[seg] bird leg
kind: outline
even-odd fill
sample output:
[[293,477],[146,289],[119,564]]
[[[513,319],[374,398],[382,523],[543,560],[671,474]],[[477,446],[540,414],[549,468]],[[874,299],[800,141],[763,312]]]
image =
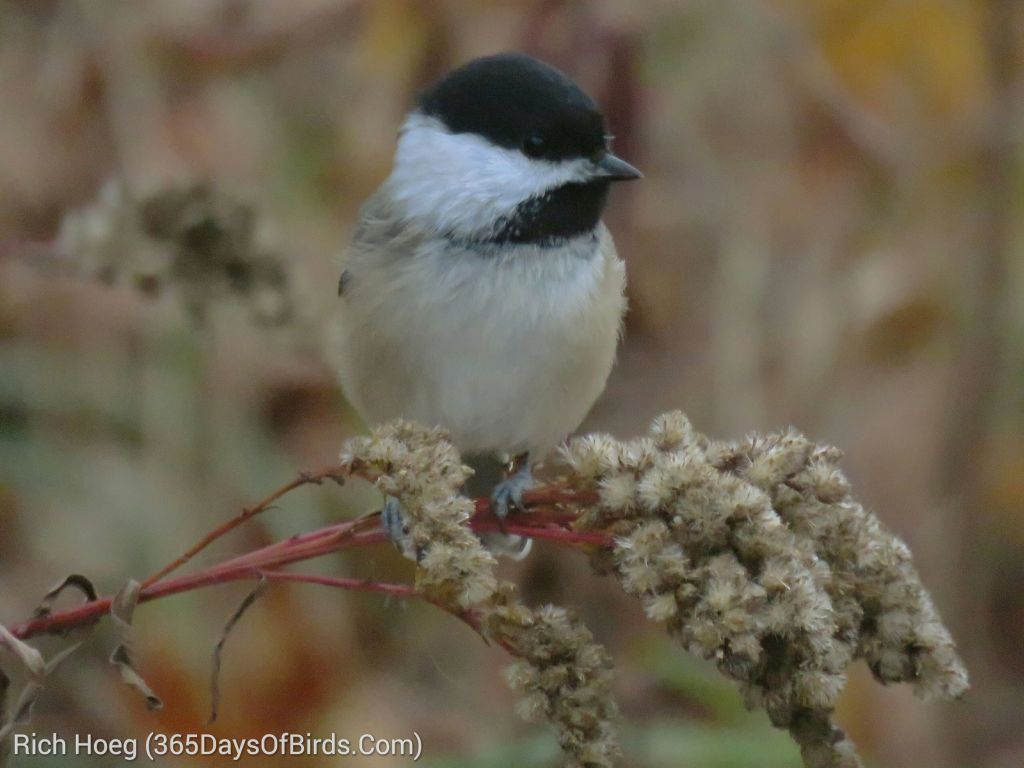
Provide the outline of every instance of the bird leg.
[[511,475],[496,485],[492,491],[491,498],[492,512],[500,520],[504,520],[512,510],[524,511],[523,493],[533,487],[535,483],[532,473],[532,467],[528,454],[522,454],[514,460],[513,465],[519,464],[519,468]]

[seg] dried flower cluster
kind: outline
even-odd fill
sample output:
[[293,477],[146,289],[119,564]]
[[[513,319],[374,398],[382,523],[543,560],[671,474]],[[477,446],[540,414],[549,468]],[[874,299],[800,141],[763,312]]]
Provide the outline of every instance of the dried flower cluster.
[[[564,450],[571,486],[598,492],[599,504],[580,508],[575,529],[608,533],[614,544],[591,555],[599,570],[614,572],[626,591],[640,598],[650,619],[663,621],[688,650],[714,660],[724,674],[738,681],[748,707],[763,707],[774,725],[790,730],[809,768],[846,768],[861,765],[851,744],[831,720],[847,668],[855,658],[864,658],[881,682],[910,681],[921,695],[949,698],[963,693],[968,679],[950,638],[912,567],[908,548],[852,499],[834,448],[816,445],[792,431],[721,443],[697,434],[680,412],[658,417],[649,436],[624,442],[598,434],[573,440]],[[527,718],[550,721],[574,766],[610,767],[618,750],[611,723],[616,710],[611,694],[611,662],[580,621],[560,607],[527,608],[515,599],[513,586],[496,581],[494,559],[467,526],[475,507],[459,492],[470,473],[442,432],[398,421],[350,442],[342,460],[353,470],[372,477],[385,494],[400,500],[417,566],[417,589],[464,617],[470,610],[480,631],[520,659],[508,672],[509,683],[526,694],[520,710]]]
[[473,623],[490,639],[521,660],[508,669],[509,684],[527,693],[520,712],[530,719],[545,719],[553,725],[573,767],[610,768],[619,749],[611,722],[616,708],[611,692],[611,660],[585,627],[565,610],[551,605],[532,610],[516,599],[514,585],[495,579],[496,560],[467,525],[475,505],[459,491],[471,472],[440,430],[430,430],[405,422],[393,422],[374,431],[371,435],[348,441],[341,462],[360,474],[373,476],[380,491],[399,500],[416,564],[416,587],[431,599],[464,616],[472,608]]
[[94,203],[63,217],[56,251],[81,274],[109,283],[126,282],[150,296],[175,290],[192,317],[204,318],[212,302],[228,294],[244,302],[256,320],[267,325],[281,325],[292,317],[294,307],[285,261],[273,245],[269,231],[253,207],[219,191],[207,182],[162,188],[150,194],[133,196],[118,182],[109,183]]
[[578,527],[610,531],[617,539],[612,551],[595,554],[595,565],[615,573],[626,591],[641,598],[649,618],[667,621],[669,629],[688,650],[714,660],[724,674],[739,681],[748,706],[763,706],[775,726],[787,728],[801,747],[806,766],[818,768],[860,765],[849,741],[831,721],[831,713],[845,681],[844,670],[853,658],[864,657],[881,681],[912,681],[918,691],[949,698],[961,694],[967,685],[966,673],[928,596],[911,566],[907,548],[849,496],[849,487],[836,465],[840,454],[834,448],[816,446],[794,431],[750,438],[741,442],[716,442],[696,433],[681,412],[657,418],[649,436],[624,443],[599,434],[573,440],[563,452],[576,484],[599,489],[600,504],[581,513]]
[[909,682],[924,699],[954,699],[968,688],[967,673],[955,650],[953,641],[914,570],[909,549],[903,542],[882,528],[878,520],[851,497],[849,485],[837,464],[842,454],[836,448],[815,445],[795,432],[758,439],[748,439],[719,459],[735,467],[738,474],[771,495],[774,509],[797,536],[813,542],[817,554],[828,564],[831,574],[829,589],[836,620],[844,636],[856,636],[855,657],[864,659],[880,683]]
[[506,670],[506,677],[511,687],[526,694],[519,707],[520,714],[530,721],[547,721],[555,727],[561,747],[571,758],[571,768],[610,768],[620,751],[611,722],[617,711],[611,691],[613,674],[611,660],[604,648],[595,642],[591,633],[574,615],[561,607],[547,606],[533,610],[510,600],[496,606],[488,613],[484,630],[520,659]]
[[465,609],[485,601],[497,590],[494,557],[467,526],[474,509],[473,502],[458,492],[471,473],[441,430],[424,428],[408,422],[395,421],[376,430],[370,435],[349,440],[341,456],[344,465],[375,474],[377,487],[385,494],[399,500],[411,551],[417,561],[416,588],[443,605],[456,609]]
[[[536,491],[526,503],[542,507],[516,521],[516,530],[587,548],[597,569],[615,574],[627,592],[640,598],[650,619],[664,621],[686,649],[713,660],[725,675],[738,681],[748,707],[763,707],[774,725],[787,729],[799,745],[807,768],[855,768],[861,764],[851,744],[831,719],[850,662],[862,657],[881,682],[909,682],[924,697],[955,698],[967,688],[967,676],[949,635],[911,565],[909,550],[851,498],[835,448],[816,445],[792,430],[725,443],[698,435],[680,412],[657,418],[649,436],[623,442],[599,434],[576,439],[564,449],[569,471],[559,485]],[[300,485],[351,475],[366,478],[400,504],[409,554],[416,563],[416,587],[282,572],[277,567],[348,545],[381,541],[366,516],[286,540],[170,584],[159,580],[217,537],[211,535],[148,580],[149,597],[258,574],[261,581],[225,626],[225,636],[268,580],[301,581],[430,599],[518,658],[507,672],[509,684],[524,693],[520,713],[552,724],[572,768],[611,768],[619,751],[613,726],[612,665],[607,653],[573,614],[560,607],[529,608],[517,599],[514,585],[496,579],[494,558],[473,531],[490,531],[494,524],[461,492],[470,472],[443,431],[395,421],[347,444],[339,466],[300,476],[214,532],[222,535]],[[146,587],[133,581],[113,599],[100,599],[84,576],[69,576],[44,597],[35,621],[0,631],[0,648],[14,653],[31,677],[11,713],[3,714],[7,679],[0,670],[0,755],[13,730],[25,724],[45,674],[75,647],[67,648],[47,662],[21,640],[39,632],[83,626],[109,610],[123,639],[112,657],[125,680],[157,707],[159,700],[131,666],[126,643],[133,608]],[[51,601],[68,586],[83,592],[87,604],[58,616],[50,614]],[[216,676],[223,636],[215,654],[213,692],[216,713]]]

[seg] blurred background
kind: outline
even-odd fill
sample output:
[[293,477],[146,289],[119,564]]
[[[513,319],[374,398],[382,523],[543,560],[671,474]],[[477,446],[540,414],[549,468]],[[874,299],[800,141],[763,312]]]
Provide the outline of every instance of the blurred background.
[[[1016,0],[658,0],[630,3],[572,1],[350,0],[117,2],[5,0],[0,12],[0,621],[25,619],[47,588],[72,571],[87,574],[104,594],[168,561],[209,528],[295,475],[333,462],[343,440],[363,428],[344,401],[323,351],[342,258],[359,205],[388,174],[396,132],[419,87],[468,58],[510,48],[538,54],[579,80],[609,116],[617,153],[645,170],[644,181],[615,189],[607,217],[628,267],[631,308],[618,366],[583,429],[635,436],[661,411],[681,407],[700,430],[722,438],[788,425],[845,450],[847,471],[861,499],[909,544],[972,673],[973,688],[962,703],[927,705],[855,668],[837,716],[871,767],[1014,768],[1024,765],[1024,130],[1024,5]],[[430,767],[559,766],[557,744],[544,727],[521,723],[499,672],[507,659],[449,616],[429,607],[309,586],[276,584],[241,621],[225,650],[219,735],[239,737],[290,731],[390,738],[420,732]],[[759,713],[744,713],[732,685],[673,645],[612,582],[591,575],[583,557],[541,545],[525,564],[503,567],[529,600],[574,606],[617,661],[623,742],[630,766],[797,767],[798,750]],[[32,730],[119,737],[201,730],[207,717],[212,646],[249,585],[235,584],[176,597],[141,608],[136,619],[138,668],[167,704],[152,714],[107,664],[113,633],[103,624],[55,675],[36,709]],[[233,223],[212,239],[258,252],[270,267],[211,296],[171,285],[153,240],[165,236],[159,204],[142,232],[126,212],[138,199],[219,209]],[[210,554],[234,552],[371,509],[378,499],[368,489],[301,489]],[[407,581],[411,565],[385,546],[316,563],[324,573]],[[13,766],[119,766],[117,759],[17,757]],[[346,766],[406,765],[405,758],[346,758]],[[338,759],[304,758],[270,763],[334,766]]]

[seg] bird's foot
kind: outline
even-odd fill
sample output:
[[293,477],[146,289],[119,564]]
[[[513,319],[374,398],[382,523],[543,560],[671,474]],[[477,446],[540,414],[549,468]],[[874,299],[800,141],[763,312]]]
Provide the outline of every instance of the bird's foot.
[[500,520],[504,520],[512,510],[524,511],[525,507],[523,500],[523,494],[535,485],[529,458],[525,457],[521,466],[514,474],[496,485],[491,493],[491,505],[493,513]]
[[391,496],[387,496],[381,512],[382,527],[397,549],[407,558],[413,560],[418,560],[418,553],[410,535],[408,525],[405,523],[401,504],[398,498]]

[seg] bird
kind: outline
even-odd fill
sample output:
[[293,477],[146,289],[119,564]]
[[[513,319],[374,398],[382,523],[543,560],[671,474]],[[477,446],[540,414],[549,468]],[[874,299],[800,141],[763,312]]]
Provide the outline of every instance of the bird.
[[[626,309],[624,265],[601,218],[612,183],[642,178],[641,172],[611,151],[612,139],[600,110],[573,80],[551,65],[523,53],[507,52],[472,60],[452,70],[422,91],[400,128],[391,173],[363,205],[338,285],[340,304],[335,358],[344,394],[365,422],[371,426],[400,418],[445,430],[468,464],[477,470],[476,480],[492,478],[491,510],[501,519],[523,506],[523,493],[534,485],[533,467],[579,426],[605,386],[615,359]],[[404,528],[397,499],[386,499],[382,523],[401,550]]]

